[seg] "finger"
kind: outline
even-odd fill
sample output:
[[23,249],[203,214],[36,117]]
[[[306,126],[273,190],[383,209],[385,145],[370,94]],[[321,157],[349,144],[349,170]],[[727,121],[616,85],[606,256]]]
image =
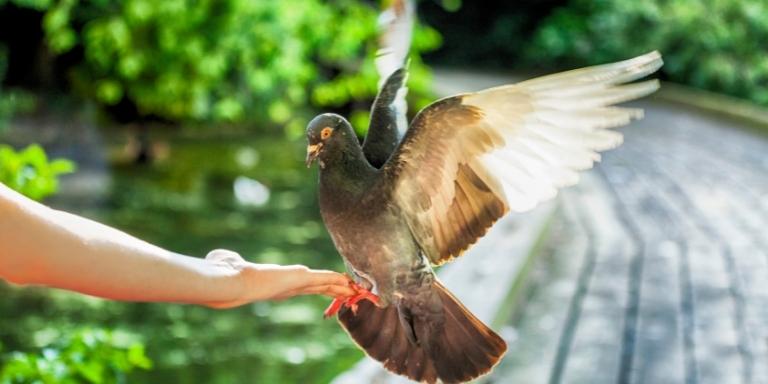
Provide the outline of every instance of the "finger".
[[337,297],[352,296],[356,292],[347,286],[329,285],[322,285],[320,286],[316,286],[308,287],[302,290],[300,294],[318,294],[327,296],[332,297]]
[[271,266],[260,265],[261,268],[269,268],[273,270],[278,270],[284,273],[284,278],[297,288],[324,285],[348,285],[350,280],[346,275],[337,272],[326,270],[317,270],[311,269],[303,265],[275,266]]
[[[266,272],[276,278],[272,283],[272,287],[276,291],[273,298],[279,297],[281,298],[293,296],[301,294],[323,294],[331,296],[347,296],[352,295],[356,292],[349,286],[350,279],[346,276],[336,272],[325,270],[314,270],[302,265],[278,265],[254,264],[254,269],[261,274]],[[330,289],[322,288],[329,286],[335,287]]]
[[321,291],[321,294],[334,297],[345,296],[351,296],[357,294],[357,292],[347,285],[343,286],[335,285],[328,285],[325,289]]
[[335,285],[344,286],[348,285],[350,280],[348,276],[341,274],[337,272],[326,270],[319,270],[309,269],[304,273],[308,274],[307,285]]
[[351,296],[355,294],[354,290],[353,290],[348,287],[343,287],[335,285],[327,285],[325,286],[317,286],[305,287],[297,289],[293,289],[289,291],[281,293],[273,297],[272,300],[283,300],[292,297],[302,295],[312,295],[314,294],[327,296],[333,298]]
[[[320,285],[316,286],[303,287],[299,289],[295,289],[287,292],[286,294],[293,296],[298,295],[307,295],[316,294],[323,295],[331,297],[342,297],[351,296],[355,294],[356,292],[348,286],[330,285]],[[285,294],[279,295],[284,296]]]

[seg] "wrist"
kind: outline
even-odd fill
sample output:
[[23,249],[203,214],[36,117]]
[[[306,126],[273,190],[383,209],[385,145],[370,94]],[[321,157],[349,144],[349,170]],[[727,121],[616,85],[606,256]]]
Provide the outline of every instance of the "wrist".
[[246,276],[248,267],[248,263],[237,253],[225,250],[215,250],[208,253],[204,261],[206,265],[206,289],[210,292],[214,292],[216,296],[209,301],[200,304],[213,308],[220,309],[235,307],[247,303],[248,283]]

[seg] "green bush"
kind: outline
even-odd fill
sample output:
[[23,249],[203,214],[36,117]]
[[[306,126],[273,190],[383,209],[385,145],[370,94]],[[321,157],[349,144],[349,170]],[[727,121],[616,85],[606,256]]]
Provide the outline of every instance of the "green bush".
[[557,10],[541,24],[527,56],[533,62],[546,63],[567,61],[575,65],[600,63],[629,57],[652,50],[661,50],[665,60],[664,73],[674,81],[750,99],[762,104],[768,104],[768,62],[764,53],[768,50],[768,3],[761,0],[729,1],[715,0],[644,0],[572,0],[567,6]]
[[[253,1],[249,0],[10,0],[17,5],[45,11],[43,25],[48,47],[56,54],[82,52],[83,57],[70,72],[70,80],[80,94],[106,107],[125,101],[136,106],[139,115],[175,121],[243,121],[276,123],[301,131],[306,123],[306,106],[339,108],[349,106],[355,101],[368,101],[375,95],[377,78],[373,60],[377,45],[377,20],[379,8],[360,0]],[[416,30],[412,61],[411,98],[417,105],[424,104],[428,89],[428,72],[417,54],[436,47],[441,41],[436,31],[420,25]]]
[[145,353],[143,345],[130,335],[95,329],[84,329],[69,334],[45,347],[38,353],[13,352],[0,370],[0,384],[22,384],[33,383],[56,384],[77,384],[82,383],[99,384],[126,383],[126,374],[136,369],[149,369],[153,365]]
[[58,176],[75,171],[75,164],[68,160],[60,159],[49,161],[47,155],[41,147],[33,144],[18,152],[8,145],[0,145],[0,182],[32,199],[40,200],[58,191]]

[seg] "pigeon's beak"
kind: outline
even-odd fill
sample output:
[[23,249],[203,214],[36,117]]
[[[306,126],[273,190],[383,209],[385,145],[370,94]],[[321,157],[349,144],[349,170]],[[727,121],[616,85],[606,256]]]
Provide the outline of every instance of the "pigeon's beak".
[[306,164],[308,168],[312,165],[312,164],[317,158],[322,148],[322,143],[317,143],[319,144],[314,144],[308,145],[307,149]]

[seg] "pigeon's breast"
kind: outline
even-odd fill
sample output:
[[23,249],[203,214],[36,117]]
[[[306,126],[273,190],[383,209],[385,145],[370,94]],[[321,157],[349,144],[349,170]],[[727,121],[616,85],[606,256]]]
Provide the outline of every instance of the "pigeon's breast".
[[354,269],[371,278],[376,285],[382,289],[401,272],[405,272],[411,269],[414,263],[419,257],[420,251],[405,221],[397,211],[390,209],[357,209],[349,214],[340,215],[331,220],[326,220],[326,224],[336,247],[340,253]]

